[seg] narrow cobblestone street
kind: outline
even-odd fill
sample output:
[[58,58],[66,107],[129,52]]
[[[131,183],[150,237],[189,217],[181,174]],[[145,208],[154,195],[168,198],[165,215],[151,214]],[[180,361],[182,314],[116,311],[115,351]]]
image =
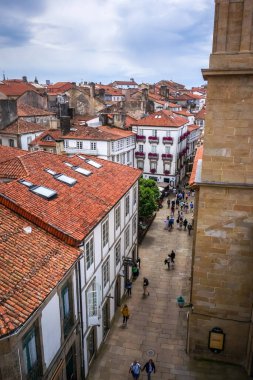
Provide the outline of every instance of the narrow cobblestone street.
[[[128,372],[131,362],[136,358],[143,366],[150,357],[154,360],[158,371],[151,377],[158,380],[243,380],[249,378],[240,367],[206,361],[198,361],[190,359],[186,353],[187,319],[188,308],[179,309],[176,300],[177,296],[182,295],[188,302],[190,291],[190,283],[192,236],[189,236],[187,231],[177,229],[176,222],[174,228],[171,232],[164,229],[164,222],[169,212],[164,201],[163,208],[158,211],[152,225],[139,248],[139,255],[141,259],[140,275],[137,280],[133,283],[132,296],[126,300],[130,310],[130,317],[127,328],[122,328],[122,319],[119,311],[105,343],[92,365],[88,380],[120,380],[133,378]],[[175,270],[168,270],[167,265],[164,265],[164,260],[172,248],[176,253]],[[149,280],[149,296],[143,297],[142,281],[145,275]],[[146,373],[142,372],[140,379],[146,379]],[[185,215],[190,220],[191,214]]]

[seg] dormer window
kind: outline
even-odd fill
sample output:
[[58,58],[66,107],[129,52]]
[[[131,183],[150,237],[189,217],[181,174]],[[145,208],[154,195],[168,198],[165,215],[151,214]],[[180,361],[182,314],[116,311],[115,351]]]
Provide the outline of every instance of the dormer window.
[[98,163],[95,161],[90,159],[86,159],[86,158],[80,155],[78,155],[79,158],[83,160],[90,165],[96,168],[101,168],[102,166],[102,164]]
[[34,185],[30,182],[22,179],[18,181],[20,183],[28,187],[29,188],[33,186]]

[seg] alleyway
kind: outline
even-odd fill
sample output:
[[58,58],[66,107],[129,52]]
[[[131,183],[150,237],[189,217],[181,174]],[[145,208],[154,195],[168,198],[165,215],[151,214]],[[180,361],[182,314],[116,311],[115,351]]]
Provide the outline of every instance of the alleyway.
[[[164,207],[157,212],[156,218],[139,248],[139,255],[141,259],[140,277],[133,283],[132,297],[126,300],[130,310],[130,317],[127,328],[122,328],[122,319],[119,312],[103,347],[93,364],[90,371],[89,380],[124,380],[133,378],[128,372],[131,363],[135,358],[143,365],[149,358],[153,359],[157,367],[156,374],[152,376],[155,380],[240,380],[249,379],[240,367],[205,361],[191,361],[186,353],[187,316],[188,308],[179,309],[176,302],[177,296],[182,295],[189,301],[190,287],[191,253],[192,238],[187,231],[178,231],[175,224],[173,232],[164,231],[164,221],[169,212],[164,201]],[[175,269],[169,271],[163,260],[172,249],[176,252]],[[150,295],[143,299],[142,280],[144,276],[148,277],[150,283],[149,288]],[[140,379],[147,379],[146,373],[142,372]]]

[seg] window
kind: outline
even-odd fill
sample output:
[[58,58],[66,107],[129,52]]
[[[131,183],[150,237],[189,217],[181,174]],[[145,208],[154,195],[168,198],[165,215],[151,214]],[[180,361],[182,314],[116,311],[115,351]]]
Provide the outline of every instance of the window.
[[137,231],[137,215],[135,215],[133,219],[133,220],[132,224],[133,223],[132,227],[133,235],[135,235]]
[[109,224],[108,220],[104,222],[102,226],[102,236],[103,248],[108,244],[109,238]]
[[87,292],[87,296],[88,316],[88,324],[89,326],[93,325],[98,324],[98,292],[97,287],[95,281],[93,281]]
[[9,139],[9,145],[10,147],[14,147],[14,139]]
[[157,130],[152,130],[152,135],[153,137],[157,137]]
[[77,148],[78,149],[83,149],[83,142],[82,141],[78,141],[76,142],[77,146],[76,144]]
[[2,139],[0,139],[0,146],[2,146]]
[[166,154],[170,154],[170,147],[171,149],[170,145],[166,145],[165,148],[165,152]]
[[125,199],[125,216],[129,215],[130,203],[129,195],[127,195]]
[[73,316],[72,305],[71,288],[70,284],[66,284],[68,285],[64,286],[61,293],[62,297],[62,313],[63,325],[64,337],[67,337],[73,325]]
[[157,151],[157,146],[156,145],[152,145],[151,147],[151,151],[152,153],[156,153]]
[[120,262],[121,256],[121,240],[119,240],[115,246],[115,260],[117,266]]
[[64,148],[68,148],[69,147],[69,143],[68,140],[64,140]]
[[138,132],[139,135],[142,136],[144,135],[144,130],[142,129],[141,128]]
[[157,163],[153,161],[151,161],[150,164],[150,168],[151,170],[154,169],[156,170],[157,168]]
[[28,144],[32,141],[32,137],[27,137],[27,144]]
[[87,271],[93,263],[94,261],[94,244],[93,237],[89,239],[90,240],[86,242],[85,247],[86,267]]
[[130,159],[130,152],[127,152],[127,163],[129,163]]
[[129,226],[128,226],[125,232],[125,248],[126,250],[129,246],[130,242],[130,230]]
[[38,378],[39,374],[39,368],[37,346],[35,328],[34,326],[25,336],[23,340],[23,353],[24,365],[25,375],[26,373],[28,379],[33,379]]
[[90,149],[92,150],[96,150],[97,148],[97,143],[95,142],[91,142],[90,145]]
[[109,260],[107,260],[103,267],[103,287],[105,288],[106,286],[109,282]]
[[120,215],[121,217],[120,213],[121,215],[120,211],[120,207],[119,205],[116,209],[115,214],[115,228],[117,231],[120,226]]
[[139,152],[143,152],[143,145],[141,143],[139,146]]
[[133,189],[133,205],[135,205],[137,201],[137,189],[136,185]]
[[143,170],[144,168],[144,164],[143,160],[137,160],[137,168]]
[[171,132],[170,131],[166,131],[166,137],[171,137]]

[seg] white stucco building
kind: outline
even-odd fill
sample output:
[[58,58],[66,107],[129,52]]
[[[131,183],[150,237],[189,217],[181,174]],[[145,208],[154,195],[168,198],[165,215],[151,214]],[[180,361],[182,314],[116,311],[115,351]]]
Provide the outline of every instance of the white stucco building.
[[132,127],[132,131],[136,134],[136,139],[137,145],[135,155],[135,167],[142,169],[144,178],[151,178],[159,182],[168,182],[171,186],[175,186],[185,175],[185,158],[187,151],[187,146],[186,142],[188,134],[187,127],[188,119],[180,116],[168,110],[161,110],[140,120]]

